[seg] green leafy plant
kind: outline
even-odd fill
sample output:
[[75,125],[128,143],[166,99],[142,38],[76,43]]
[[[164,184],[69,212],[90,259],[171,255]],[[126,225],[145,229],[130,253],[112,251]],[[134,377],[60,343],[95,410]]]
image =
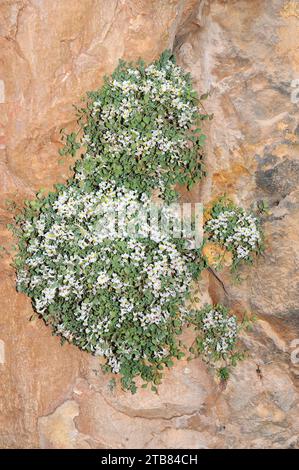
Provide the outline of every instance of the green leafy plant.
[[210,219],[204,224],[204,230],[209,240],[217,243],[233,254],[233,262],[232,269],[235,270],[242,261],[252,263],[254,255],[259,254],[263,251],[263,237],[260,220],[255,214],[246,211],[242,208],[237,206],[231,201],[225,197],[222,197],[214,204],[210,211]]
[[[66,144],[61,153],[74,155],[77,148],[83,146],[86,150],[83,159],[78,161],[76,168],[76,178],[81,179],[87,178],[96,185],[99,179],[112,179],[125,187],[145,193],[158,187],[166,200],[175,197],[174,184],[186,184],[190,187],[204,175],[203,164],[203,146],[206,138],[200,127],[200,122],[211,117],[203,111],[196,92],[192,87],[191,77],[175,64],[174,58],[167,50],[157,61],[149,65],[140,60],[136,65],[121,62],[110,78],[106,77],[102,88],[98,91],[88,92],[86,105],[78,109],[78,143],[74,133],[65,134]],[[204,94],[201,99],[207,98]]]
[[[60,150],[61,155],[82,153],[75,165],[73,177],[65,184],[57,184],[54,191],[49,193],[39,192],[35,199],[25,202],[25,208],[16,217],[12,228],[18,240],[18,253],[14,260],[17,273],[17,288],[31,298],[35,310],[53,330],[55,334],[84,350],[103,358],[103,371],[120,374],[122,387],[136,393],[138,378],[155,393],[161,381],[163,370],[185,355],[185,347],[180,339],[182,328],[191,324],[198,334],[192,352],[212,361],[224,361],[220,375],[224,378],[230,365],[234,365],[242,356],[236,351],[238,326],[236,318],[221,306],[208,306],[199,311],[190,311],[187,306],[192,292],[192,283],[206,266],[201,249],[189,249],[186,240],[172,236],[159,224],[153,228],[147,219],[139,219],[139,207],[148,208],[152,202],[152,191],[158,189],[162,200],[169,201],[176,197],[175,184],[187,184],[189,188],[203,176],[203,145],[205,138],[199,125],[203,120],[212,117],[202,111],[200,99],[192,87],[190,76],[177,66],[170,52],[164,52],[158,61],[148,65],[141,61],[134,65],[121,62],[111,77],[106,77],[103,87],[99,90],[88,93],[87,103],[78,110],[79,131],[67,134],[63,131],[65,146]],[[237,259],[241,252],[234,240],[240,224],[255,228],[255,219],[249,219],[241,209],[220,202],[212,208],[212,219],[204,226],[209,237],[224,243]],[[260,247],[259,230],[255,231],[254,244],[252,229],[247,239],[243,234],[238,242],[244,251],[250,247],[257,252]],[[156,209],[158,221],[170,221],[172,216],[168,206],[159,205]],[[124,213],[124,218],[115,220],[115,214]],[[112,379],[109,386],[113,388],[116,382]]]
[[[104,370],[122,374],[122,385],[133,392],[137,389],[133,377],[140,376],[144,381],[156,383],[160,380],[162,364],[169,366],[171,358],[179,356],[179,350],[175,337],[181,329],[184,301],[189,297],[191,280],[200,273],[200,250],[186,250],[184,239],[172,239],[157,226],[152,237],[148,236],[152,228],[149,222],[144,220],[137,237],[127,232],[131,222],[138,224],[139,195],[135,191],[117,186],[113,183],[103,181],[97,188],[91,189],[74,185],[60,186],[58,190],[39,200],[31,202],[23,217],[18,219],[19,235],[19,251],[16,261],[18,272],[18,289],[32,298],[35,309],[53,329],[53,331],[84,350],[106,358]],[[125,208],[127,220],[122,220],[122,227],[116,226],[113,214]],[[150,199],[143,194],[143,207],[150,204]],[[166,208],[162,208],[163,215],[165,221],[168,213]]]
[[195,356],[201,356],[205,361],[214,366],[219,363],[222,365],[218,369],[219,376],[222,380],[226,380],[229,375],[229,370],[231,366],[235,366],[239,360],[244,359],[244,352],[238,346],[238,334],[242,328],[247,327],[247,320],[241,323],[238,320],[236,316],[230,313],[228,308],[220,304],[212,306],[207,304],[202,309],[191,312],[187,317],[187,321],[194,327],[197,334],[193,344],[190,349],[191,354]]

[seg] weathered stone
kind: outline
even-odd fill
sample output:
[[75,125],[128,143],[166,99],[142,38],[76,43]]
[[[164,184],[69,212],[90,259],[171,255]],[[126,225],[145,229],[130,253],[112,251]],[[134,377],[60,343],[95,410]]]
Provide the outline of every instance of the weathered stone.
[[88,441],[89,436],[85,436],[79,433],[74,423],[74,419],[79,413],[79,407],[75,401],[68,400],[56,409],[51,415],[39,418],[38,423],[38,428],[40,439],[40,448],[57,448],[61,449],[80,448],[90,448]]
[[267,193],[274,196],[276,201],[279,201],[285,197],[291,192],[297,189],[299,184],[299,162],[286,159],[271,168],[264,171],[263,170],[257,171],[256,179],[257,185]]
[[38,318],[29,321],[33,312],[28,298],[15,292],[15,280],[9,253],[1,251],[0,286],[1,311],[0,328],[0,447],[99,448],[203,448],[283,448],[299,446],[298,380],[299,374],[295,351],[299,335],[298,258],[299,195],[298,190],[298,107],[296,81],[299,77],[298,47],[299,17],[296,2],[280,0],[269,2],[265,0],[170,0],[88,1],[64,0],[3,0],[0,7],[0,221],[1,225],[0,244],[10,250],[13,240],[6,227],[12,215],[6,199],[16,200],[18,204],[36,190],[66,179],[71,173],[69,159],[59,165],[60,128],[75,129],[75,119],[72,104],[78,104],[86,91],[99,87],[105,74],[113,70],[119,58],[152,60],[166,47],[173,48],[180,63],[190,71],[199,92],[211,91],[211,96],[205,105],[215,118],[204,125],[208,136],[206,163],[208,177],[190,193],[182,191],[184,200],[208,202],[224,192],[246,207],[262,199],[269,200],[270,214],[265,216],[266,252],[252,267],[242,268],[243,283],[234,285],[228,266],[219,274],[207,273],[194,289],[200,305],[212,301],[220,301],[235,309],[241,318],[245,312],[259,317],[251,332],[242,335],[242,341],[250,353],[245,362],[238,364],[225,388],[214,379],[213,373],[200,360],[179,362],[167,372],[157,395],[143,389],[134,396],[109,388],[110,376],[102,376],[98,360],[69,345],[61,347],[60,342]]

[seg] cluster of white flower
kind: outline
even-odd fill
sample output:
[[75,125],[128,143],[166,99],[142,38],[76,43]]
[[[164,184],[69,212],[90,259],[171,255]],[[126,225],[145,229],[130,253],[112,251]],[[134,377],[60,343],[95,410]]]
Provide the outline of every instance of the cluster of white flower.
[[[192,277],[189,267],[191,253],[184,255],[177,247],[174,241],[158,226],[153,229],[149,221],[145,221],[137,238],[128,236],[128,222],[135,217],[139,208],[140,198],[134,191],[119,187],[110,182],[103,182],[94,190],[88,193],[78,186],[68,186],[58,193],[46,216],[42,211],[36,220],[24,224],[23,228],[27,241],[27,255],[24,268],[18,273],[18,287],[33,298],[36,311],[49,320],[57,332],[80,347],[98,355],[105,355],[112,370],[117,373],[121,365],[119,348],[123,346],[115,343],[116,332],[130,323],[138,325],[145,330],[151,325],[159,325],[167,322],[173,310],[170,310],[177,301],[178,309],[186,296]],[[115,213],[119,208],[126,209],[126,217],[120,233],[109,221],[107,214]],[[151,202],[147,195],[143,195],[142,199],[145,206]],[[165,209],[166,216],[170,210]]]
[[136,69],[126,69],[127,78],[121,81],[114,79],[110,84],[110,93],[117,92],[121,95],[118,103],[117,108],[114,103],[109,102],[104,104],[98,99],[93,102],[93,116],[98,118],[103,124],[114,119],[122,119],[127,122],[138,114],[142,112],[144,96],[153,103],[161,104],[165,106],[165,113],[158,116],[156,123],[158,128],[164,121],[164,119],[177,120],[179,127],[186,128],[192,124],[195,115],[197,111],[197,107],[193,106],[188,100],[184,99],[184,94],[187,84],[185,75],[181,68],[177,66],[169,59],[162,69],[158,68],[154,63],[145,68],[143,73]]
[[206,223],[205,228],[211,235],[211,240],[219,242],[234,253],[237,259],[248,259],[253,251],[257,251],[259,245],[261,241],[261,234],[258,226],[258,222],[256,217],[240,209],[236,210],[227,209],[217,215],[217,217],[211,219]]
[[[119,174],[139,180],[146,178],[150,187],[160,187],[164,191],[165,180],[174,179],[173,183],[182,178],[183,172],[187,184],[195,169],[188,164],[198,153],[199,148],[196,139],[199,130],[196,126],[200,116],[197,104],[196,94],[192,89],[190,78],[170,58],[162,63],[158,62],[147,66],[134,69],[127,65],[114,74],[111,79],[106,81],[103,89],[91,95],[88,118],[82,121],[82,143],[87,147],[83,162],[77,162],[77,179],[83,180],[92,175],[95,179],[103,177],[103,173],[113,165],[117,165]],[[85,165],[88,158],[93,160],[92,166]],[[165,173],[172,164],[172,175]],[[201,172],[199,163],[196,171]],[[144,174],[142,178],[140,166]],[[166,183],[171,186],[172,182]]]
[[188,144],[187,140],[178,138],[176,140],[164,137],[162,129],[155,129],[148,132],[148,135],[143,135],[135,129],[126,129],[116,133],[109,130],[103,133],[102,138],[105,144],[105,152],[112,154],[120,154],[125,151],[128,156],[145,157],[152,152],[157,150],[165,153],[168,152],[170,160],[179,160],[182,149],[186,148]]
[[225,310],[211,308],[211,309],[204,314],[202,321],[202,330],[204,334],[203,343],[204,352],[207,354],[212,353],[225,354],[231,350],[235,344],[237,337],[238,329],[237,318],[234,316],[228,316]]

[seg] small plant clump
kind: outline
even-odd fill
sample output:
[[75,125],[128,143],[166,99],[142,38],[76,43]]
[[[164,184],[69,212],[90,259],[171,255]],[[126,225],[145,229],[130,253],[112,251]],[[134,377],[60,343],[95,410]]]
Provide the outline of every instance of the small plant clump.
[[[161,381],[163,368],[173,366],[173,359],[181,359],[187,350],[179,338],[183,327],[191,324],[197,335],[191,354],[200,354],[210,361],[226,363],[219,373],[222,379],[228,375],[227,364],[234,364],[238,358],[237,346],[238,320],[222,306],[207,306],[200,310],[192,310],[187,307],[192,291],[192,283],[207,266],[202,254],[202,248],[190,249],[185,239],[172,236],[159,225],[155,226],[137,218],[140,204],[147,208],[152,201],[152,191],[158,188],[162,201],[169,201],[176,197],[175,184],[186,184],[190,187],[203,176],[202,147],[205,137],[197,124],[210,116],[202,113],[200,101],[192,87],[190,76],[176,65],[170,53],[166,52],[153,64],[147,65],[141,60],[135,65],[122,62],[100,90],[88,93],[87,104],[78,110],[79,132],[65,135],[66,143],[60,154],[75,153],[81,146],[84,152],[76,163],[73,177],[65,184],[56,185],[54,191],[25,203],[25,209],[16,217],[13,229],[18,239],[19,250],[15,260],[17,275],[17,288],[31,298],[35,310],[53,330],[55,334],[86,351],[103,358],[103,371],[120,374],[122,387],[134,393],[137,388],[136,378],[140,378],[145,386],[150,383],[154,392]],[[231,250],[236,261],[251,259],[251,253],[259,252],[261,245],[261,234],[257,219],[234,206],[220,202],[212,208],[210,220],[204,225],[207,236]],[[157,209],[158,219],[166,221],[172,217],[166,204]],[[115,225],[114,215],[123,211],[126,217]]]
[[233,259],[233,270],[243,261],[252,263],[254,255],[261,253],[263,249],[263,240],[260,222],[257,216],[252,213],[246,212],[243,208],[238,207],[229,200],[221,197],[213,206],[210,212],[210,218],[205,224],[204,229],[208,239],[221,245],[227,250],[232,253]]
[[205,361],[211,364],[223,364],[218,370],[222,379],[225,369],[227,372],[230,365],[235,365],[239,360],[243,359],[244,354],[237,349],[238,334],[242,327],[235,315],[230,314],[229,309],[219,304],[214,306],[210,305],[206,305],[200,310],[194,311],[188,316],[188,320],[195,328],[198,333],[194,342],[191,348],[191,353],[197,356],[201,355]]

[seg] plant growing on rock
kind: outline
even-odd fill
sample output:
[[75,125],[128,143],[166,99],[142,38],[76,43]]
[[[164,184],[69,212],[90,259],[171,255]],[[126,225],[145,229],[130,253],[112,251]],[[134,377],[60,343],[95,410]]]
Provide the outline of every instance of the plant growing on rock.
[[[104,181],[92,190],[74,185],[62,186],[57,191],[39,201],[38,210],[28,209],[19,221],[20,250],[16,262],[18,269],[17,285],[19,290],[31,297],[36,310],[52,328],[54,332],[86,351],[106,358],[105,370],[122,374],[122,385],[132,391],[136,390],[134,378],[139,375],[143,380],[158,383],[161,374],[160,370],[163,364],[169,365],[172,357],[180,357],[176,336],[181,329],[184,302],[190,293],[190,281],[200,272],[200,251],[186,249],[184,239],[172,238],[158,227],[148,236],[152,228],[146,220],[135,237],[126,230],[130,223],[138,220],[139,197],[135,191],[116,186],[115,183]],[[127,218],[120,229],[111,215],[125,208]],[[143,194],[143,205],[149,205],[150,199]],[[167,210],[162,208],[160,212],[167,218]]]
[[219,303],[218,305],[205,305],[201,310],[191,311],[187,318],[191,325],[193,325],[198,333],[190,350],[193,355],[203,357],[205,361],[211,364],[221,364],[218,371],[221,378],[227,378],[230,365],[235,365],[239,360],[243,359],[244,355],[242,351],[239,351],[237,346],[238,334],[242,327],[235,315],[229,313],[229,309]]
[[82,145],[86,150],[83,159],[78,161],[76,168],[76,178],[81,180],[86,178],[95,185],[99,179],[112,179],[125,187],[147,193],[158,187],[166,200],[174,197],[173,184],[186,184],[190,187],[204,175],[203,164],[203,145],[206,138],[199,126],[201,121],[211,117],[199,110],[200,101],[195,90],[193,90],[190,76],[174,63],[173,57],[166,50],[157,61],[149,65],[141,61],[134,65],[121,62],[110,78],[106,77],[102,88],[97,91],[89,92],[86,106],[78,109],[78,121],[80,128],[77,135],[82,138],[75,144],[74,133],[66,137],[66,145],[61,154],[74,153]]
[[[154,63],[147,66],[141,60],[135,65],[122,62],[100,90],[88,93],[87,105],[79,110],[80,133],[66,135],[66,144],[61,153],[75,154],[79,147],[85,147],[85,151],[75,165],[74,176],[65,184],[56,186],[55,191],[26,203],[23,212],[17,217],[14,231],[19,241],[19,251],[15,260],[18,290],[29,296],[37,313],[52,327],[53,332],[84,350],[103,358],[103,370],[121,375],[122,388],[136,392],[136,377],[151,385],[154,391],[161,380],[163,368],[173,366],[173,359],[183,358],[186,349],[179,338],[184,325],[192,324],[198,335],[195,341],[196,351],[210,360],[234,363],[238,356],[236,351],[238,327],[236,319],[222,306],[209,306],[199,311],[189,311],[186,302],[192,294],[192,282],[206,266],[201,249],[189,249],[185,239],[174,237],[158,225],[153,228],[146,218],[141,224],[138,215],[139,206],[148,207],[151,201],[152,190],[159,189],[162,200],[171,201],[176,195],[174,184],[186,184],[190,187],[204,175],[202,163],[202,148],[204,136],[197,124],[209,116],[199,111],[200,102],[192,86],[189,76],[176,66],[171,55],[167,51]],[[208,236],[232,251],[235,258],[249,260],[251,251],[258,252],[260,245],[260,233],[254,218],[240,209],[220,202],[212,208],[211,217],[205,226]],[[157,208],[158,220],[167,221],[171,216],[167,206]],[[120,212],[126,214],[120,223],[115,223],[114,215]]]
[[236,206],[231,200],[222,197],[213,205],[209,212],[209,220],[205,223],[204,228],[206,234],[209,240],[218,244],[228,251],[232,253],[233,261],[232,269],[235,270],[241,261],[252,262],[254,256],[260,253],[263,249],[263,237],[260,222],[258,217],[252,213],[246,212],[243,208]]

